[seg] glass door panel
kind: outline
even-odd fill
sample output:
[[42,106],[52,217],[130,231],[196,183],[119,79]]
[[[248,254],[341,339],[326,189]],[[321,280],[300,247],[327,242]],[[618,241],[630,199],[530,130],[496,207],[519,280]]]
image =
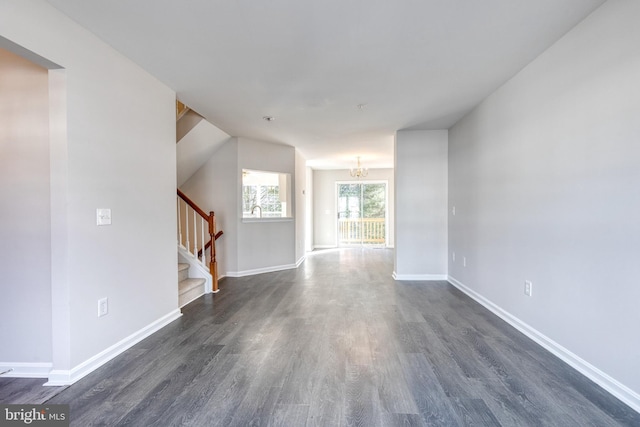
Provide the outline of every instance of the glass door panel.
[[340,246],[357,244],[361,243],[360,223],[362,202],[362,190],[360,184],[338,184],[338,240]]
[[361,245],[385,245],[386,241],[386,183],[339,183],[337,188],[338,226],[338,246]]
[[371,184],[362,184],[362,204],[363,202],[361,230],[363,244],[374,245],[385,245],[386,241],[386,183],[373,183]]

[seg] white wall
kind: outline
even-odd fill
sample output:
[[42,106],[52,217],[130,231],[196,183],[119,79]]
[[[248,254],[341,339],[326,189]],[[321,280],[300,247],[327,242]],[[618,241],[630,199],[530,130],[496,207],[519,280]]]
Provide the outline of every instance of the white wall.
[[294,221],[295,219],[295,259],[297,264],[304,259],[307,245],[306,242],[306,227],[308,200],[306,160],[298,150],[295,150],[295,174],[293,194],[295,206]]
[[[295,220],[246,222],[238,215],[238,270],[233,274],[242,275],[252,272],[282,268],[290,268],[296,264],[296,247]],[[247,138],[238,138],[237,203],[240,207],[241,177],[242,169],[259,170],[290,174],[292,181],[292,195],[296,194],[295,164],[295,148],[289,146],[274,144]]]
[[176,144],[177,160],[177,184],[179,188],[197,171],[210,159],[214,152],[230,139],[230,136],[213,125],[206,120],[203,119],[194,127]]
[[[301,208],[297,203],[299,180],[296,176],[296,153],[293,147],[275,144],[244,138],[234,137],[214,153],[207,163],[194,174],[181,188],[193,201],[206,211],[215,210],[219,230],[223,230],[225,234],[218,241],[219,276],[239,276],[295,266],[297,242],[304,236],[297,233],[297,219],[254,221],[243,220],[241,210],[242,169],[260,170],[291,174],[293,201],[296,211]],[[297,158],[298,168],[305,160]]]
[[[315,248],[337,247],[337,241],[336,182],[357,181],[350,176],[348,169],[342,170],[313,170],[313,243]],[[395,215],[394,198],[394,169],[369,169],[368,176],[360,180],[361,182],[374,181],[387,181],[388,218],[387,222],[388,236],[387,247],[394,247],[395,237],[393,227]]]
[[[64,128],[51,137],[56,144],[55,156],[51,155],[51,170],[56,172],[55,186],[52,178],[51,206],[57,210],[51,217],[55,224],[52,258],[55,263],[51,267],[67,280],[52,291],[54,320],[67,319],[68,330],[57,328],[52,331],[54,368],[62,377],[71,375],[73,368],[166,315],[177,315],[177,275],[175,187],[176,182],[175,125],[175,93],[44,1],[7,0],[0,4],[0,35],[63,67],[65,76],[56,76],[55,80],[66,87],[66,101],[60,100],[59,105],[66,105],[66,123],[56,123],[54,127]],[[96,208],[112,208],[112,226],[96,227]],[[97,300],[104,297],[109,297],[109,315],[97,318]],[[62,219],[57,215],[66,211]]]
[[433,131],[397,131],[395,143],[395,198],[396,218],[395,227],[396,239],[394,263],[394,274],[397,279],[445,279],[447,272],[447,226],[448,175],[448,137],[446,129]]
[[0,306],[0,317],[2,325],[0,329],[0,362],[51,363],[52,359],[50,322],[51,318],[51,235],[50,212],[49,133],[48,70],[6,50],[0,48],[0,160],[0,250],[1,291]]
[[[640,2],[609,0],[450,130],[450,207],[456,206],[456,216],[450,216],[449,249],[458,255],[449,267],[451,277],[602,372],[590,372],[640,411],[640,342],[638,338],[640,287],[637,280],[640,275],[640,195],[640,142],[640,25]],[[533,282],[533,297],[526,297],[523,291],[525,279]],[[461,266],[461,256],[467,256],[468,267]]]
[[314,242],[314,236],[313,232],[314,228],[314,196],[313,171],[310,167],[306,167],[305,170],[306,205],[305,220],[305,252],[310,252],[313,250]]

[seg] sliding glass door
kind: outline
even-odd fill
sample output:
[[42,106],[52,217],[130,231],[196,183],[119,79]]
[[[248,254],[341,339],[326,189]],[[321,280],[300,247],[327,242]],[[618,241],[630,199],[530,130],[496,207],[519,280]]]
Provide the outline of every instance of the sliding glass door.
[[371,245],[386,246],[387,182],[350,182],[348,183],[337,183],[338,239],[338,246]]

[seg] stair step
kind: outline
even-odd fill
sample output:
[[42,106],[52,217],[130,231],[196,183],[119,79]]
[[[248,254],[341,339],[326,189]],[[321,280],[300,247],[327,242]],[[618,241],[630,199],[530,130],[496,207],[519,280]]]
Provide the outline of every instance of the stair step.
[[178,292],[178,306],[182,307],[186,305],[195,299],[203,295],[204,295],[204,285],[206,281],[203,279],[185,279],[178,284],[179,291]]
[[206,280],[203,278],[190,278],[189,275],[190,265],[187,263],[178,263],[178,269],[179,307],[183,307],[185,305],[201,296],[205,294],[205,288]]
[[189,264],[187,263],[178,263],[178,282],[180,282],[188,278],[189,276]]
[[188,278],[179,282],[179,306],[182,307],[192,301],[203,295],[205,292],[205,279],[199,278]]
[[179,282],[179,296],[194,289],[200,287],[204,293],[204,285],[206,280],[202,278],[188,278]]

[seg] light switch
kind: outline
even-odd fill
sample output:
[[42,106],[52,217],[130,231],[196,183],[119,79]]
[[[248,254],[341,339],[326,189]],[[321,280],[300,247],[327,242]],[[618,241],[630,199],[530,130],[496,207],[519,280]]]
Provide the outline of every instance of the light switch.
[[111,225],[111,209],[108,209],[100,208],[96,210],[97,214],[97,224],[98,226],[105,225]]
[[98,301],[98,317],[102,317],[108,314],[108,298],[103,298],[99,300]]

